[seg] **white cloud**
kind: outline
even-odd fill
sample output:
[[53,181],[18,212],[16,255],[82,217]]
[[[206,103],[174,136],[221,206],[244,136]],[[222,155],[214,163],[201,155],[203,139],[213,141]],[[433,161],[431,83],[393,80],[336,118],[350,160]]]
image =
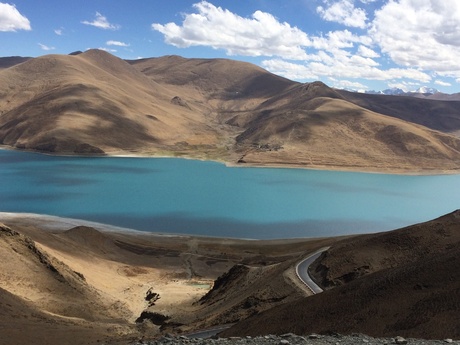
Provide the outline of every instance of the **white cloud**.
[[[260,64],[267,70],[291,79],[304,80],[336,78],[336,84],[364,90],[363,79],[389,82],[408,87],[409,83],[428,83],[444,77],[452,77],[460,83],[460,65],[457,61],[460,54],[460,0],[322,0],[322,6],[317,7],[317,13],[322,19],[349,26],[344,30],[328,31],[318,34],[308,34],[296,27],[281,21],[269,13],[258,11],[247,17],[243,17],[224,8],[218,7],[206,1],[195,3],[193,13],[183,14],[181,23],[151,24],[152,29],[163,34],[166,43],[181,48],[196,46],[205,46],[223,50],[229,55],[252,56],[262,56],[267,58]],[[291,60],[303,61],[298,64]]]
[[0,3],[0,32],[4,32],[22,30],[27,30],[27,31],[31,30],[30,21],[16,9],[17,8],[13,5],[5,3]]
[[55,34],[60,36],[63,35],[63,30],[61,27],[60,29],[56,29],[54,30]]
[[308,56],[303,48],[311,45],[308,35],[296,27],[292,27],[287,23],[282,23],[271,14],[260,11],[254,12],[250,18],[244,18],[227,10],[223,9],[205,1],[201,1],[193,6],[199,13],[185,14],[181,26],[171,22],[164,25],[156,23],[152,24],[152,29],[160,32],[164,35],[166,43],[182,48],[193,46],[210,46],[216,49],[224,49],[228,55],[257,56],[281,56],[287,59],[304,59]]
[[357,54],[364,57],[371,58],[376,58],[380,57],[380,54],[377,53],[373,50],[363,45],[360,45],[358,48]]
[[279,59],[273,59],[271,60],[265,60],[261,62],[262,67],[275,74],[283,76],[288,79],[301,80],[314,80],[318,79],[318,75],[312,73],[308,66],[289,62]]
[[38,43],[38,44],[42,50],[47,51],[55,50],[57,48],[49,46],[48,46],[41,43]]
[[94,21],[82,21],[81,23],[86,25],[95,26],[95,27],[107,30],[117,30],[121,27],[118,25],[109,23],[109,22],[106,17],[101,14],[98,12],[96,12],[95,19]]
[[338,49],[347,48],[352,48],[355,43],[359,43],[368,45],[372,42],[370,38],[364,35],[362,36],[357,35],[348,30],[343,30],[339,31],[333,31],[329,32],[324,36],[316,36],[310,38],[312,42],[312,47],[316,49],[330,51]]
[[451,83],[440,80],[436,80],[433,82],[437,85],[448,87],[453,85]]
[[376,67],[376,62],[371,59],[367,59],[353,55],[349,56],[343,54],[339,59],[338,56],[325,58],[321,61],[314,61],[303,64],[292,63],[279,59],[266,60],[262,62],[262,66],[270,72],[292,79],[303,80],[311,79],[321,77],[362,79],[386,81],[389,80],[408,79],[415,80],[426,83],[431,81],[431,77],[425,73],[414,69],[406,68],[400,68],[380,69]]
[[329,79],[332,83],[332,87],[340,89],[348,89],[359,90],[363,91],[369,88],[365,85],[359,82],[354,82],[347,80],[338,79],[334,78],[329,78]]
[[425,70],[430,70],[444,76],[460,77],[460,66],[458,58],[460,54],[460,0],[391,0],[380,9],[375,12],[375,17],[369,33],[374,40],[380,47],[382,52],[386,54],[396,63],[402,66],[408,66]]
[[130,47],[129,46],[131,45],[126,43],[119,41],[110,40],[106,42],[106,45],[111,46]]
[[366,26],[367,17],[366,13],[363,9],[354,7],[354,0],[339,0],[332,3],[332,5],[330,1],[325,1],[327,6],[328,7],[318,6],[317,11],[324,20],[329,21],[335,22],[351,27],[355,27],[364,29]]
[[102,50],[108,52],[110,52],[113,53],[118,51],[116,49],[112,49],[104,47],[100,47],[96,49]]

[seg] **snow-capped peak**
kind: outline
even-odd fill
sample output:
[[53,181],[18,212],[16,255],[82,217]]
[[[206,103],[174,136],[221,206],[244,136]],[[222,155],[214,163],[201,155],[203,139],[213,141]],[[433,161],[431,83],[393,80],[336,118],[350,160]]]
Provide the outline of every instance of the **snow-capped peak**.
[[428,87],[427,86],[423,86],[414,91],[410,91],[413,93],[430,94],[434,94],[440,92],[437,89]]

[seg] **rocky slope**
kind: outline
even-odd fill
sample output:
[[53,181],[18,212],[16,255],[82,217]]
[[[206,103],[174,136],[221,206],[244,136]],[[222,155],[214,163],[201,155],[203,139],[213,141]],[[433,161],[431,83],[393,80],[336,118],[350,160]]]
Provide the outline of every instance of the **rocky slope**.
[[455,341],[450,338],[440,340],[406,339],[400,336],[388,338],[375,338],[360,334],[355,334],[351,336],[346,336],[339,334],[323,335],[311,334],[307,336],[300,336],[290,333],[279,336],[269,335],[254,337],[238,337],[210,339],[198,339],[194,338],[190,339],[186,337],[163,337],[156,340],[138,342],[134,345],[146,344],[147,345],[156,345],[165,344],[163,345],[175,344],[180,345],[185,344],[208,345],[214,344],[229,345],[237,345],[241,344],[256,345],[287,345],[291,344],[296,345],[316,345],[337,344],[348,345],[363,344],[376,345],[401,344],[426,345],[459,344],[459,341]]

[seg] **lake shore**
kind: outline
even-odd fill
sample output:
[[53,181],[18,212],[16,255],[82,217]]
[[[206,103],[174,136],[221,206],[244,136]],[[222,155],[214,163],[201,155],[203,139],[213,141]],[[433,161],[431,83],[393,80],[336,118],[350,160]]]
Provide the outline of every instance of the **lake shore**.
[[330,164],[326,165],[304,164],[293,162],[273,163],[275,162],[263,162],[253,163],[249,162],[241,163],[234,157],[230,159],[223,157],[208,157],[199,153],[195,154],[191,153],[157,153],[137,151],[136,152],[116,151],[107,152],[104,154],[91,154],[55,153],[50,153],[32,150],[19,149],[5,145],[0,145],[0,150],[9,150],[41,154],[52,156],[73,157],[90,157],[99,158],[103,157],[124,158],[160,158],[183,159],[202,161],[210,161],[220,163],[231,168],[242,168],[246,167],[251,168],[299,169],[325,171],[352,172],[379,174],[405,175],[414,176],[452,175],[460,174],[460,169],[416,169],[389,167],[380,167],[349,165],[336,165]]

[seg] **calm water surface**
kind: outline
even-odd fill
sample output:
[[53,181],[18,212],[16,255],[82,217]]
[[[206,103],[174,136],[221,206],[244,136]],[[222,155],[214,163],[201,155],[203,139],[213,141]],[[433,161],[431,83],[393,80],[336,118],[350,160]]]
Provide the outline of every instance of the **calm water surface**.
[[460,175],[412,176],[286,169],[254,168],[229,168],[219,163],[167,158],[92,158],[58,157],[0,149],[0,212],[28,212],[83,219],[146,231],[265,239],[270,238],[314,237],[388,230],[435,218],[460,207]]

